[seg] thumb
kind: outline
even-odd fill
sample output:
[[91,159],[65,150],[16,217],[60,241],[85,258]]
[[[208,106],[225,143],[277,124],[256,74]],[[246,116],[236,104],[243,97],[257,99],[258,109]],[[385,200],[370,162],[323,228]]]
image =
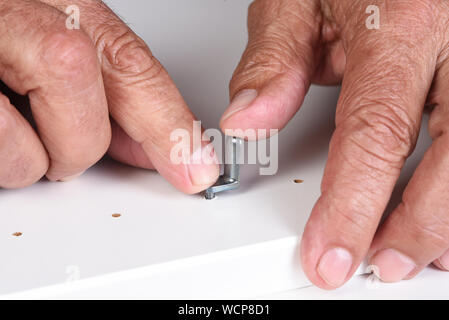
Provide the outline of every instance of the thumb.
[[240,130],[255,129],[282,129],[298,110],[302,103],[306,94],[316,67],[316,52],[319,42],[319,28],[320,12],[319,1],[313,0],[257,0],[250,6],[248,22],[249,34],[249,42],[240,63],[235,72],[230,84],[231,103],[221,119],[220,126],[223,130],[242,129]]

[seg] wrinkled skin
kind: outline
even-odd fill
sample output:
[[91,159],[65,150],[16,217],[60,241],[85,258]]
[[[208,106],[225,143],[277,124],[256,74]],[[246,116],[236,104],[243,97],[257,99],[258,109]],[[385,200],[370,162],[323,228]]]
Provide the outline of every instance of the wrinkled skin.
[[[331,142],[328,162],[323,179],[321,196],[313,210],[302,239],[301,254],[304,270],[313,283],[325,289],[333,289],[345,283],[367,255],[381,279],[391,282],[412,278],[431,263],[444,270],[449,269],[449,139],[447,130],[449,123],[448,2],[443,0],[256,0],[249,9],[249,43],[230,85],[231,104],[221,120],[222,129],[282,129],[298,110],[311,83],[331,85],[342,82],[342,90],[337,109],[336,129]],[[131,165],[157,170],[176,187],[186,193],[196,193],[211,185],[218,176],[218,165],[174,165],[168,157],[173,144],[166,133],[179,128],[191,131],[194,118],[167,73],[143,41],[101,2],[94,0],[0,0],[0,79],[16,93],[29,95],[36,131],[4,96],[0,94],[0,188],[17,188],[30,185],[45,175],[52,181],[66,181],[84,172],[107,152],[118,160]],[[434,143],[425,155],[404,193],[402,202],[381,227],[379,223],[404,162],[416,143],[423,110],[426,103],[434,106],[429,127]],[[81,30],[66,30],[65,7],[78,4],[83,14]],[[381,17],[380,30],[368,30],[365,25],[367,6],[379,5]]]
[[[78,176],[95,163],[109,150],[110,155],[116,159],[128,164],[150,169],[155,168],[176,187],[186,193],[197,193],[215,182],[219,173],[217,164],[174,165],[170,160],[170,151],[176,142],[170,141],[170,132],[180,128],[191,132],[194,118],[169,76],[143,41],[139,38],[100,0],[0,0],[0,78],[9,88],[22,95],[28,94],[36,127],[36,132],[4,95],[0,95],[0,188],[17,188],[30,185],[45,175],[51,181],[66,181]],[[66,7],[77,4],[81,13],[81,30],[71,30],[66,27]]]
[[[249,21],[249,44],[231,82],[231,96],[235,99],[221,120],[221,128],[251,128],[282,129],[298,110],[311,83],[324,84],[343,84],[337,108],[336,129],[330,144],[329,156],[322,183],[322,193],[314,208],[305,230],[301,246],[301,256],[304,270],[313,283],[324,289],[331,289],[341,286],[352,276],[366,256],[382,280],[392,282],[412,278],[431,262],[445,271],[449,268],[449,72],[448,52],[449,36],[449,2],[434,0],[321,0],[257,0],[250,6]],[[433,106],[429,127],[433,142],[405,190],[402,201],[389,218],[379,227],[380,220],[407,156],[412,152],[418,136],[423,110],[427,102]],[[367,7],[374,4],[380,8],[380,28],[372,30],[366,27]]]

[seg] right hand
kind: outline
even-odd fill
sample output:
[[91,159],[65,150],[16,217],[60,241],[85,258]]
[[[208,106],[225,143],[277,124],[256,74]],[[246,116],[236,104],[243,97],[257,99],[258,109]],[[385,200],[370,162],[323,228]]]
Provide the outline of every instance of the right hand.
[[[313,283],[328,290],[339,287],[353,275],[366,256],[382,280],[389,282],[412,278],[431,262],[443,270],[449,269],[449,2],[432,0],[258,0],[251,5],[249,17],[249,44],[231,82],[230,89],[233,102],[222,118],[221,125],[223,129],[282,129],[298,110],[311,83],[326,84],[342,83],[342,89],[337,108],[336,129],[331,141],[328,160],[322,183],[322,193],[311,214],[302,239],[301,254],[304,270]],[[419,133],[422,114],[426,100],[435,106],[429,122],[429,131],[434,140],[404,192],[402,202],[380,228],[379,224],[407,156],[412,152]],[[369,28],[367,21],[374,4],[378,6],[380,17],[379,28]]]

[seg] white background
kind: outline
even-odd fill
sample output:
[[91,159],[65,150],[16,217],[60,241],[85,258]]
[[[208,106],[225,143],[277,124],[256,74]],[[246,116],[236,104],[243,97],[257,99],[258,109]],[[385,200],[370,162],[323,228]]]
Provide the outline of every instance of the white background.
[[[155,173],[123,166],[109,160],[103,161],[77,180],[67,183],[51,183],[44,181],[27,189],[15,191],[0,190],[0,247],[2,258],[0,265],[0,294],[12,294],[16,297],[97,298],[109,297],[115,298],[276,297],[284,298],[417,297],[409,286],[420,286],[419,292],[432,292],[438,297],[447,297],[446,290],[434,292],[434,284],[448,282],[448,276],[442,272],[427,270],[425,275],[406,284],[367,287],[365,278],[357,278],[343,289],[329,294],[313,287],[274,295],[271,294],[310,285],[302,273],[298,257],[297,244],[310,211],[319,194],[319,186],[327,155],[328,143],[333,130],[333,117],[339,89],[313,87],[301,111],[280,136],[280,169],[276,176],[260,177],[257,166],[245,166],[242,170],[242,188],[208,202],[200,196],[187,196],[179,193]],[[249,0],[111,0],[106,2],[150,45],[153,52],[169,71],[189,105],[206,128],[217,127],[220,116],[228,103],[227,84],[246,44],[246,13]],[[409,162],[393,197],[392,209],[399,199],[403,186],[430,140],[425,133],[421,138],[416,152]],[[304,179],[304,184],[294,184],[292,179]],[[22,237],[12,237],[13,232],[24,232]],[[121,218],[113,219],[110,214],[121,213]]]

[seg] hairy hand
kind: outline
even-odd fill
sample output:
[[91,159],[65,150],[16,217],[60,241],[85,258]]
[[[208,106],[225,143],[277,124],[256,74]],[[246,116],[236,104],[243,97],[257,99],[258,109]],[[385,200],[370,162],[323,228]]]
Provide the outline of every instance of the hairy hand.
[[[311,83],[324,84],[336,84],[342,82],[342,92],[337,106],[336,129],[331,141],[328,161],[322,183],[322,194],[314,208],[304,233],[301,248],[302,263],[307,276],[317,285],[326,289],[338,288],[351,277],[363,259],[367,256],[383,280],[389,282],[412,278],[431,262],[447,271],[449,264],[449,82],[448,46],[449,42],[449,2],[441,0],[430,1],[424,0],[257,0],[250,6],[249,23],[249,43],[230,85],[232,103],[221,120],[222,129],[282,129],[298,110]],[[380,220],[405,161],[413,149],[419,132],[422,114],[426,102],[435,106],[430,118],[430,134],[434,140],[404,192],[402,202],[380,228]],[[371,28],[367,20],[373,11],[373,5],[377,6],[381,25]]]

